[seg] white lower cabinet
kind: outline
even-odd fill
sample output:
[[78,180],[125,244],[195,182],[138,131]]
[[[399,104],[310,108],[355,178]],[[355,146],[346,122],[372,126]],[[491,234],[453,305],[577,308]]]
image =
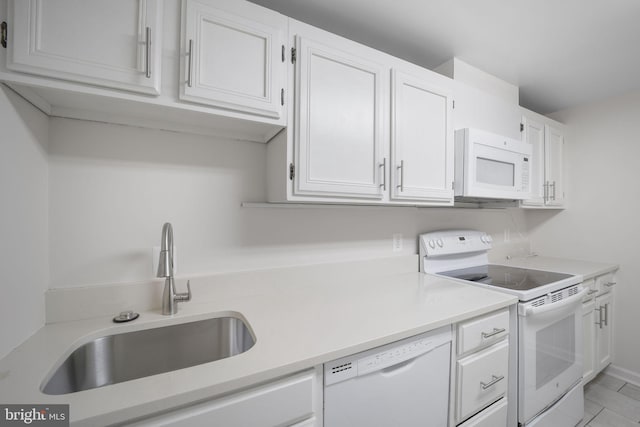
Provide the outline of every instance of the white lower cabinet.
[[479,348],[496,343],[502,340],[508,335],[509,323],[509,311],[500,311],[493,314],[470,320],[460,324],[458,328],[458,354],[464,354]]
[[595,298],[595,323],[596,338],[595,342],[596,346],[596,352],[595,365],[598,373],[611,363],[612,353],[612,327],[613,293],[609,292]]
[[291,425],[290,427],[322,427],[322,423],[316,417],[312,417],[303,421],[302,422]]
[[508,341],[504,340],[500,343],[458,361],[457,368],[458,382],[456,409],[456,417],[458,421],[464,420],[506,394],[507,389],[508,363]]
[[585,382],[591,380],[595,375],[595,355],[594,351],[595,347],[595,299],[592,295],[583,304],[583,378]]
[[583,346],[584,356],[583,383],[587,383],[608,366],[612,360],[613,338],[614,290],[615,281],[614,272],[598,276],[594,279],[588,280],[583,283],[589,290],[583,301]]
[[322,427],[322,386],[321,367],[217,399],[201,403],[131,424],[129,426],[144,427],[158,426],[169,427],[198,427],[207,425],[212,426],[239,427],[274,427],[278,426],[315,427]]
[[463,423],[458,427],[486,427],[505,426],[507,422],[508,403],[506,399],[502,399],[495,403],[480,413]]
[[465,321],[457,324],[457,358],[455,374],[453,382],[455,389],[454,420],[456,425],[461,424],[465,426],[506,426],[507,420],[507,397],[509,362],[509,310],[505,309]]

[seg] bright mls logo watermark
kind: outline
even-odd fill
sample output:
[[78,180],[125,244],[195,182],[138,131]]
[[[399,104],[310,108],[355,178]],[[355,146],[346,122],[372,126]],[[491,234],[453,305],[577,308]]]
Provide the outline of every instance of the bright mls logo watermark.
[[26,425],[35,426],[40,426],[69,427],[69,405],[60,404],[54,405],[15,405],[0,405],[0,426],[22,426]]

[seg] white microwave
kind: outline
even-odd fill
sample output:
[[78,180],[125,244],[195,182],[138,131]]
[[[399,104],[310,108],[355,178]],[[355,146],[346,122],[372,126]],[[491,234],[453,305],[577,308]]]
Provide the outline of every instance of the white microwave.
[[468,129],[455,130],[455,175],[454,194],[458,200],[471,199],[494,199],[523,200],[531,198],[530,175],[532,149],[531,145],[525,142],[480,130]]

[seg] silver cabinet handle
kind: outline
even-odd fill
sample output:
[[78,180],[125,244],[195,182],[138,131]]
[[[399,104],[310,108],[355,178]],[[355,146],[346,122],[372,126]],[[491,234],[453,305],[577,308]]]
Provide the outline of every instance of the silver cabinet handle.
[[383,191],[386,191],[386,156],[383,160],[383,164],[382,162],[379,166],[379,168],[382,168],[382,182],[379,186],[383,188]]
[[506,331],[506,329],[504,328],[493,328],[493,331],[488,333],[486,332],[482,332],[481,334],[483,339],[484,339],[497,335]]
[[555,201],[556,199],[556,181],[552,181],[554,182],[551,185],[551,186],[553,189],[553,191],[551,199]]
[[543,197],[545,204],[548,200],[549,186],[549,181],[546,181],[544,185],[543,184],[544,193]]
[[607,303],[603,306],[604,310],[604,326],[608,326],[608,303]]
[[599,317],[598,315],[599,321],[596,321],[595,324],[599,326],[600,329],[604,328],[603,327],[603,319],[602,312],[603,310],[601,305],[600,308],[594,308],[594,310],[599,312]]
[[192,78],[193,56],[193,41],[191,38],[189,41],[188,48],[188,52],[187,54],[189,58],[188,61],[187,84],[188,87],[192,87]]
[[591,290],[589,291],[588,291],[587,295],[591,295],[596,293],[599,291],[597,290]]
[[485,390],[489,388],[505,378],[504,376],[500,376],[492,375],[492,380],[488,383],[480,382],[480,384],[483,390]]
[[146,27],[146,38],[145,42],[146,52],[145,58],[146,64],[146,69],[145,74],[146,78],[151,78],[151,29],[150,27]]
[[400,183],[396,186],[401,189],[400,190],[402,193],[404,190],[404,160],[402,160],[397,168],[400,172]]
[[617,284],[617,282],[608,282],[604,284],[605,286],[610,287],[611,287]]

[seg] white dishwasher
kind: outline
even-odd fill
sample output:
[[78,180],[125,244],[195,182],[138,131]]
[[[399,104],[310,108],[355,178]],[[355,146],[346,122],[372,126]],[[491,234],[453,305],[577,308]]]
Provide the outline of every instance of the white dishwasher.
[[452,327],[446,326],[429,332],[333,361],[324,365],[324,427],[387,427],[391,426],[414,427],[422,426],[437,427],[446,427],[448,419]]

